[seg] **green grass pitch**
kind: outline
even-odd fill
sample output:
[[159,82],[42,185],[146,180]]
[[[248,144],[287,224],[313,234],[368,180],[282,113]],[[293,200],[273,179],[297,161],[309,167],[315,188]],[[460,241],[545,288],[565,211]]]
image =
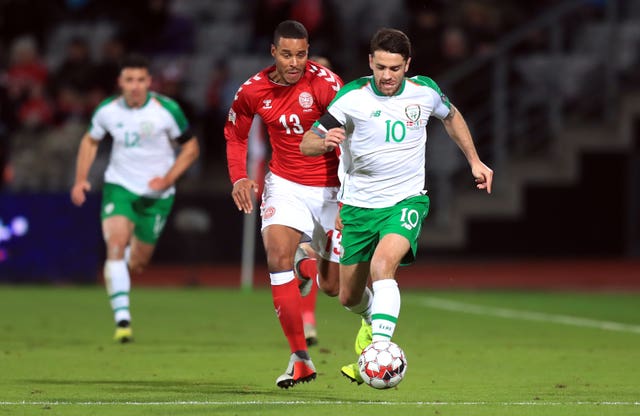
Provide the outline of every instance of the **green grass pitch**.
[[309,351],[319,373],[316,381],[283,391],[275,386],[275,378],[285,370],[289,353],[274,313],[269,292],[261,288],[252,292],[206,288],[160,289],[134,287],[131,295],[135,343],[122,345],[112,343],[113,322],[103,287],[0,286],[0,415],[307,415],[586,415],[640,415],[640,294],[402,291],[402,309],[394,339],[405,351],[408,358],[407,378],[395,389],[380,391],[350,383],[339,374],[340,366],[356,359],[352,344],[360,321],[332,299],[319,294],[317,315],[320,344]]

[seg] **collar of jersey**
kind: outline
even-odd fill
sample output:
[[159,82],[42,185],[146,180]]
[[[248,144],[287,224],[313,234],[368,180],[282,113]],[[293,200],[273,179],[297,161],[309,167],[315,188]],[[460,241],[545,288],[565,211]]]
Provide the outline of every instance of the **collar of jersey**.
[[[136,108],[142,108],[146,106],[150,100],[152,96],[151,92],[147,92],[147,97],[144,103],[139,107]],[[134,108],[129,106],[124,98],[124,96],[122,96],[122,102],[125,108],[129,109],[133,109]]]
[[[373,76],[372,76],[370,81],[371,87],[373,91],[376,95],[384,97],[385,95],[378,90],[375,84],[375,80]],[[398,90],[394,95],[395,96],[401,95],[403,91],[405,86],[406,78],[403,78],[402,84]]]

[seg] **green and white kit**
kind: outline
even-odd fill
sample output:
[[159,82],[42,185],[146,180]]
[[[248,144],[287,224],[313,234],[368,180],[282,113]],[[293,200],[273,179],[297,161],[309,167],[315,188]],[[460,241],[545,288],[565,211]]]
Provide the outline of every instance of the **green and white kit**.
[[[341,146],[341,191],[338,199],[345,204],[359,207],[374,208],[389,207],[405,199],[422,193],[425,181],[426,126],[431,115],[442,120],[449,114],[451,105],[436,83],[428,77],[420,76],[405,79],[396,95],[390,96],[382,95],[375,86],[372,76],[358,79],[344,86],[338,93],[328,108],[328,113],[347,129],[347,138]],[[315,126],[327,130],[319,121]]]
[[154,198],[165,198],[176,193],[173,186],[161,192],[152,191],[147,184],[152,178],[165,175],[175,161],[174,141],[182,137],[189,129],[187,120],[177,103],[171,99],[155,93],[150,93],[143,107],[137,108],[128,107],[123,97],[114,97],[104,100],[94,113],[88,133],[94,140],[102,140],[108,132],[113,138],[113,146],[109,163],[104,176],[105,183],[120,185],[134,194]]

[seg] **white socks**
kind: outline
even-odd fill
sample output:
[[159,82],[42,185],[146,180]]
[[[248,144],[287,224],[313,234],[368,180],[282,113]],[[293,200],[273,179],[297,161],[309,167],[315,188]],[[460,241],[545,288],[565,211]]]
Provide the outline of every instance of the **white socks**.
[[365,286],[365,290],[362,296],[361,300],[359,304],[352,307],[345,307],[350,311],[356,314],[359,314],[366,323],[370,325],[371,323],[371,311],[373,294],[369,288]]
[[126,262],[123,258],[122,260],[106,260],[104,268],[104,274],[106,286],[114,316],[115,322],[117,323],[124,320],[131,321],[131,317],[129,307],[130,277]]
[[372,285],[373,291],[373,299],[371,307],[372,317],[372,341],[377,341],[382,340],[386,341],[390,340],[393,335],[396,325],[400,310],[401,300],[398,285],[393,278],[374,281]]
[[296,278],[293,271],[292,270],[290,271],[278,272],[269,274],[270,278],[270,282],[272,286],[276,286],[285,284],[295,279]]

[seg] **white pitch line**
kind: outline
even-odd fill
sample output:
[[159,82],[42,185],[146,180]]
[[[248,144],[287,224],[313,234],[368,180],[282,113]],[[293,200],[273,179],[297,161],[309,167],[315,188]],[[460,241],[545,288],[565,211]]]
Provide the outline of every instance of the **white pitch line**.
[[523,320],[561,324],[582,327],[594,328],[603,330],[623,332],[628,332],[640,334],[640,325],[635,325],[609,321],[597,320],[566,315],[542,313],[544,312],[527,311],[496,307],[485,306],[431,297],[422,299],[421,304],[428,307],[438,309],[479,315],[492,316],[510,319],[519,319]]
[[484,401],[470,402],[455,402],[425,401],[406,402],[374,401],[360,401],[356,402],[348,401],[314,400],[309,401],[299,400],[297,401],[182,401],[150,402],[128,401],[124,402],[94,401],[73,402],[69,401],[0,401],[0,406],[241,406],[245,405],[252,406],[308,405],[342,405],[346,406],[361,405],[408,406],[502,406],[506,407],[515,406],[630,406],[640,406],[640,402],[599,401],[553,402],[535,401],[513,402],[488,402]]

